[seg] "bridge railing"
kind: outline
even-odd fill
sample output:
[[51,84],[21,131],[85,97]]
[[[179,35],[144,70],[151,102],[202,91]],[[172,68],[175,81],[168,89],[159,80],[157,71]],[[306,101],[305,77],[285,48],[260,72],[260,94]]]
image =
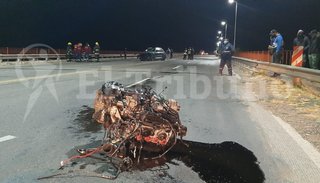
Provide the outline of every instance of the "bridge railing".
[[[15,54],[40,54],[44,52],[45,52],[48,54],[66,54],[66,49],[57,48],[54,49],[38,47],[34,48],[23,48],[5,47],[0,47],[0,54],[6,55]],[[101,50],[100,53],[103,54],[124,54],[124,50]],[[135,51],[127,50],[126,53],[129,54],[136,54],[140,53],[139,51]]]
[[[0,62],[6,62],[25,61],[41,61],[56,60],[62,60],[66,59],[66,55],[64,54],[0,54]],[[99,57],[102,58],[124,58],[125,56],[124,54],[100,54]],[[135,54],[126,54],[127,59],[128,58],[134,58],[138,56]],[[94,56],[95,55],[91,54],[91,58],[94,58]]]
[[[235,55],[237,57],[239,57],[253,60],[265,62],[272,62],[272,55],[268,52],[270,51],[239,51],[241,52],[236,52]],[[293,51],[289,50],[284,50],[282,56],[282,64],[289,65],[291,65],[291,60]]]
[[[31,61],[46,60],[44,61],[53,60],[57,60],[66,59],[66,51],[65,49],[61,49],[39,48],[12,48],[6,47],[4,48],[0,48],[0,62],[4,62],[25,61]],[[125,51],[101,50],[100,53],[100,58],[124,58],[125,56]],[[139,52],[135,51],[126,51],[126,57],[129,58],[135,57],[137,56]],[[90,57],[94,57],[93,53]]]

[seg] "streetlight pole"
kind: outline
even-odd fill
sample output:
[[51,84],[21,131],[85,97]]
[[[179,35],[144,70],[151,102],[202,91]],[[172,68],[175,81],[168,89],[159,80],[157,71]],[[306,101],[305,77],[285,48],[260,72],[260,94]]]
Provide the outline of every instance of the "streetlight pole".
[[231,4],[235,3],[235,18],[234,33],[234,41],[233,45],[235,49],[236,47],[236,42],[237,28],[237,23],[238,9],[238,1],[236,0],[228,0],[229,4]]
[[235,20],[234,35],[234,43],[233,46],[234,44],[234,49],[236,49],[236,44],[237,30],[237,22],[238,8],[238,3],[239,2],[235,1],[235,7],[236,5],[235,10]]

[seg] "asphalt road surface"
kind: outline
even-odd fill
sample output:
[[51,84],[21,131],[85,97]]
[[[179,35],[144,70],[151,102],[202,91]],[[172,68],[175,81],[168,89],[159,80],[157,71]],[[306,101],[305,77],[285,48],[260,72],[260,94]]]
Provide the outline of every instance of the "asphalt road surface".
[[[192,146],[194,154],[187,158],[177,155],[169,155],[167,166],[154,167],[144,171],[136,170],[121,173],[117,179],[111,182],[257,182],[286,183],[296,182],[307,183],[316,183],[320,181],[320,163],[319,154],[310,144],[305,141],[289,126],[283,121],[267,111],[255,102],[253,93],[249,92],[243,85],[241,75],[235,69],[235,76],[218,76],[218,68],[219,60],[215,57],[199,57],[192,61],[175,60],[147,62],[140,62],[136,60],[111,60],[98,63],[58,63],[0,66],[0,109],[1,113],[0,126],[0,182],[12,183],[33,182],[109,182],[109,180],[85,176],[97,169],[100,164],[95,163],[79,169],[76,165],[65,170],[58,170],[61,161],[69,157],[77,147],[96,145],[103,136],[103,130],[90,119],[96,90],[106,81],[117,81],[127,86],[149,85],[167,97],[177,99],[181,106],[180,116],[182,121],[188,128],[186,139],[194,142]],[[37,180],[37,178],[70,171],[68,174],[49,179]],[[196,143],[197,142],[208,143],[212,145]],[[80,170],[69,173],[75,169]]]

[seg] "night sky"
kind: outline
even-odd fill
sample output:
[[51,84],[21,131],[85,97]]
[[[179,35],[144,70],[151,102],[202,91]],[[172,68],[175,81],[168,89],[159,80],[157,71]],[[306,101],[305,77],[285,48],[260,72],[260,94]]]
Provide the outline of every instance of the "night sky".
[[[125,48],[129,50],[142,50],[150,46],[172,47],[175,51],[181,51],[186,47],[193,46],[196,50],[203,49],[209,51],[215,50],[216,44],[217,29],[221,28],[220,21],[225,18],[229,23],[229,35],[232,42],[234,18],[234,5],[229,5],[226,0],[0,0],[0,47],[24,47],[34,43],[44,43],[56,48],[64,48],[67,41],[93,43],[98,39],[103,49],[116,50],[121,50]],[[238,33],[237,47],[243,50],[265,50],[269,41],[268,33],[274,28],[278,30],[284,36],[286,47],[290,48],[294,37],[299,28],[308,32],[312,29],[320,29],[320,0],[239,0]]]

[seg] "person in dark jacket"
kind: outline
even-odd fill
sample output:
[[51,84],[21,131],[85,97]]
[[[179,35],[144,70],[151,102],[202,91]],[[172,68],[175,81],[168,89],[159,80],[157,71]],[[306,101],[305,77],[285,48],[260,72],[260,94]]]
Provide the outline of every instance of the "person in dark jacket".
[[82,52],[82,43],[79,43],[75,45],[74,48],[74,54],[77,62],[81,62],[82,60],[82,54],[81,56]]
[[90,55],[92,51],[91,46],[90,47],[89,43],[86,43],[83,49],[84,59],[84,61],[88,62],[90,58]]
[[73,53],[72,43],[70,42],[69,41],[67,45],[66,54],[67,62],[71,62],[72,61]]
[[167,58],[170,58],[171,53],[171,49],[169,47],[166,52],[167,56]]
[[100,46],[98,42],[96,42],[94,47],[93,52],[95,56],[97,62],[99,62],[100,54]]
[[320,33],[316,30],[312,30],[310,33],[311,38],[309,52],[309,64],[311,69],[320,69]]
[[192,52],[191,47],[189,47],[187,52],[188,58],[188,60],[191,60],[191,50]]
[[232,55],[234,51],[233,45],[230,43],[229,43],[228,39],[225,39],[223,43],[222,43],[220,47],[219,52],[221,55],[221,60],[219,70],[219,74],[221,75],[223,74],[223,70],[226,64],[228,68],[228,72],[231,77],[232,75]]
[[194,48],[191,48],[191,60],[195,59],[194,58],[195,51]]
[[189,49],[185,48],[183,56],[183,60],[187,60],[188,50]]
[[308,56],[309,52],[310,42],[309,38],[306,36],[305,35],[303,30],[299,30],[297,34],[297,36],[294,40],[293,44],[294,48],[296,46],[302,46],[304,51],[303,54],[303,67],[307,67],[309,66],[308,59],[309,61]]
[[[269,54],[272,56],[274,55],[275,50],[273,46],[272,46],[274,42],[275,38],[273,35],[270,35],[270,42],[268,48]],[[271,61],[273,64],[273,57],[270,58],[272,59]]]

